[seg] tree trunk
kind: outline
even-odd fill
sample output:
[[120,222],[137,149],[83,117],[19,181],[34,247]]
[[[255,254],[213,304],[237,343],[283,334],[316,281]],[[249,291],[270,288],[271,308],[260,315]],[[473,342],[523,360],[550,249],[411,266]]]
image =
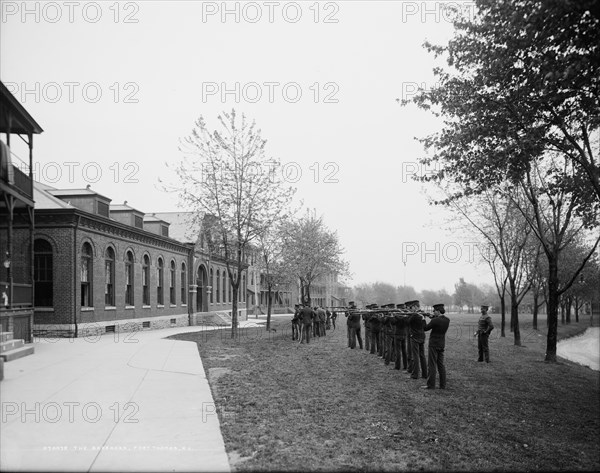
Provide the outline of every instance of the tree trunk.
[[538,330],[538,304],[539,294],[538,292],[534,292],[533,297],[533,328],[534,330]]
[[565,307],[566,317],[566,323],[569,324],[571,323],[571,314],[572,298],[573,297],[569,296],[566,301]]
[[575,296],[574,301],[575,313],[575,317],[576,323],[579,323],[579,298]]
[[565,306],[564,301],[560,301],[559,304],[561,316],[561,324],[564,325],[565,323]]
[[232,298],[233,296],[232,305],[232,315],[231,313],[232,321],[232,327],[231,338],[233,339],[237,338],[239,333],[238,330],[238,299],[239,283],[240,279],[238,278],[237,284],[232,284]]
[[510,294],[511,306],[511,329],[514,333],[514,345],[521,346],[520,332],[518,318],[518,306],[519,304],[514,280],[510,280],[510,288],[511,296]]
[[266,331],[270,331],[271,318],[272,302],[272,297],[273,297],[271,284],[268,284],[267,289],[268,290],[267,295],[267,316]]
[[504,293],[500,299],[501,305],[501,337],[505,337],[505,327],[506,311],[506,307],[505,296]]
[[559,296],[558,291],[558,266],[557,261],[554,255],[548,257],[549,268],[548,273],[548,290],[547,313],[548,332],[547,335],[547,346],[546,350],[545,361],[550,362],[556,362],[557,337],[558,311]]

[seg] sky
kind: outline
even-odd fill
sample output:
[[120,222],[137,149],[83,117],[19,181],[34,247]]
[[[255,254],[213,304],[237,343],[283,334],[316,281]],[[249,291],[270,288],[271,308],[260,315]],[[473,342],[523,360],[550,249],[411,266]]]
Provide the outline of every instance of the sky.
[[[476,243],[450,222],[447,210],[429,205],[432,189],[411,178],[432,171],[418,164],[425,151],[415,139],[440,130],[440,120],[412,105],[401,107],[396,99],[410,98],[418,87],[436,87],[433,68],[444,64],[422,46],[425,40],[444,45],[452,35],[451,19],[455,14],[473,15],[473,2],[401,1],[308,1],[290,2],[114,1],[1,2],[0,43],[0,78],[45,131],[33,141],[36,179],[57,188],[82,188],[89,184],[94,191],[147,213],[187,210],[179,208],[177,195],[162,191],[160,180],[174,179],[173,167],[183,159],[179,141],[190,133],[200,115],[212,129],[218,128],[217,115],[234,108],[256,122],[267,142],[266,153],[285,164],[285,180],[298,188],[296,196],[337,232],[352,274],[349,285],[378,281],[424,289],[445,289],[451,293],[460,276],[476,284],[493,284],[490,272],[478,261]],[[25,160],[27,153],[15,146],[12,152]]]

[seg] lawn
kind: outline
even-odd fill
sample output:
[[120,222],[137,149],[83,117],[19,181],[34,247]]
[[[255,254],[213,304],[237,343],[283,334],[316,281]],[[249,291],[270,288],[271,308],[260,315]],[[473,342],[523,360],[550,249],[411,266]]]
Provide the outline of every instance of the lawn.
[[[539,332],[531,329],[531,323],[521,323],[522,347],[516,347],[508,328],[504,339],[500,337],[499,315],[493,316],[496,327],[490,339],[491,363],[477,363],[477,342],[473,334],[478,315],[450,314],[451,323],[446,344],[447,390],[422,390],[423,380],[414,380],[364,350],[347,348],[345,317],[338,318],[338,327],[307,345],[291,341],[291,316],[276,317],[273,322],[274,332],[266,332],[264,327],[241,329],[239,339],[230,339],[230,329],[182,334],[170,337],[197,342],[220,418],[222,431],[232,467],[235,471],[350,470],[375,471],[417,470],[486,471],[562,470],[595,471],[600,470],[600,423],[599,372],[563,360],[554,364],[544,362],[546,320],[541,320]],[[559,325],[559,337],[571,336],[581,332],[590,324],[586,316],[579,324]]]

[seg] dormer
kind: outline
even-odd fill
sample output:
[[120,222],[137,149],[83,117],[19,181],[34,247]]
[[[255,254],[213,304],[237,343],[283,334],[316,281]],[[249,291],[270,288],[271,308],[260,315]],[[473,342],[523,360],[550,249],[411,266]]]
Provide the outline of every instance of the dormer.
[[50,194],[64,201],[69,203],[73,206],[87,212],[108,218],[110,217],[109,212],[111,199],[108,198],[91,190],[89,183],[85,189],[63,189],[47,190]]
[[164,237],[169,237],[169,223],[155,216],[155,213],[150,215],[145,215],[144,220],[143,218],[144,229],[148,231]]
[[127,205],[127,200],[122,204],[116,204],[110,206],[110,218],[123,224],[135,227],[135,228],[144,229],[144,213],[131,207]]

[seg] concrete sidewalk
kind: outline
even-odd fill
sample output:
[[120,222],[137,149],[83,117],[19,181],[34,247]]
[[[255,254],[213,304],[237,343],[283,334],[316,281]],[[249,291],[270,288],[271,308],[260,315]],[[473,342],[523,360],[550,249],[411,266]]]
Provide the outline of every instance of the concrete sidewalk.
[[132,333],[117,333],[91,339],[49,339],[35,342],[35,354],[5,364],[5,378],[0,384],[1,421],[0,426],[0,471],[230,471],[219,422],[207,378],[195,343],[163,339],[177,333],[200,331],[203,327],[185,327]]

